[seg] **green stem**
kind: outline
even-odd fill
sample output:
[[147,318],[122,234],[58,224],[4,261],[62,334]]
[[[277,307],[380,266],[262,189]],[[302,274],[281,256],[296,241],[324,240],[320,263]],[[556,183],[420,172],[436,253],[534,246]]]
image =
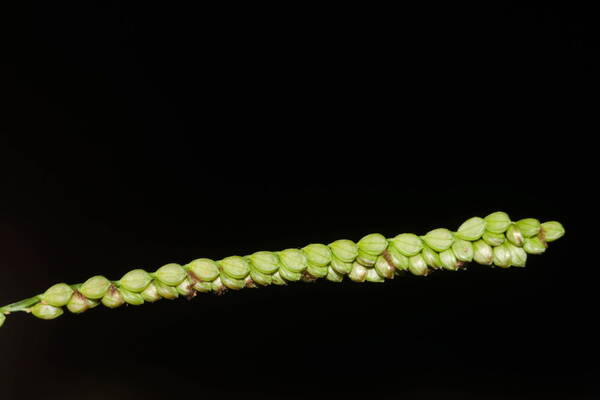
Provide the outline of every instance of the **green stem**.
[[29,312],[29,308],[39,302],[41,297],[41,294],[15,303],[13,303],[0,308],[0,312],[6,314],[8,313],[22,311]]

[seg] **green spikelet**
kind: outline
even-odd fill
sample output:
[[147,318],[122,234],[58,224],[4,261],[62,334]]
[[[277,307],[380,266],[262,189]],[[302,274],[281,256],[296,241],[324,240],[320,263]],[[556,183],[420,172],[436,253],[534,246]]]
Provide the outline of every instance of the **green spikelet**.
[[559,222],[555,221],[545,222],[545,223],[541,224],[541,228],[540,230],[542,234],[542,239],[548,242],[552,242],[562,237],[565,233],[564,227]]
[[338,272],[334,269],[332,267],[328,267],[328,272],[326,276],[326,279],[332,282],[342,282],[343,278],[344,278],[344,274]]
[[440,260],[443,268],[449,270],[456,271],[459,267],[459,262],[453,250],[449,249],[444,251],[440,254]]
[[329,245],[330,248],[334,256],[341,261],[347,263],[352,263],[358,255],[358,246],[353,242],[349,240],[345,239],[341,239],[334,242]]
[[501,245],[493,248],[493,263],[499,267],[506,268],[510,267],[511,263],[511,254],[506,242]]
[[474,261],[482,265],[492,265],[493,261],[493,249],[485,240],[479,240],[473,243],[474,252],[473,257]]
[[541,224],[539,220],[532,218],[528,218],[517,221],[516,224],[525,238],[535,236],[539,233],[541,228]]
[[387,240],[384,236],[380,234],[374,233],[375,234],[370,234],[364,237],[358,242],[358,246],[359,250],[369,255],[376,256],[380,255],[386,249],[388,244]]
[[156,278],[162,283],[169,286],[176,286],[180,284],[186,277],[186,272],[182,266],[175,263],[171,263],[163,266],[158,269],[155,274]]
[[453,234],[448,230],[443,228],[439,228],[431,231],[426,234],[423,239],[427,245],[437,252],[440,252],[446,250],[451,247],[454,241]]
[[523,246],[524,242],[524,236],[521,231],[517,224],[511,224],[506,233],[506,237],[508,241],[514,245],[519,247]]
[[349,274],[352,269],[352,262],[345,262],[339,259],[335,256],[333,256],[332,259],[330,266],[333,269],[339,274],[345,275]]
[[502,234],[507,230],[511,223],[509,216],[503,212],[495,212],[490,214],[484,218],[486,223],[486,230],[493,233]]
[[511,260],[513,266],[520,267],[524,267],[526,263],[527,258],[527,254],[525,250],[521,247],[516,246],[510,243],[507,246],[510,252]]
[[473,217],[463,223],[458,229],[455,236],[463,240],[471,241],[475,241],[481,238],[481,237],[485,231],[486,225],[486,221],[479,217]]
[[471,262],[473,258],[473,246],[471,242],[461,239],[457,239],[452,246],[452,250],[458,260],[464,262]]
[[495,247],[500,245],[503,244],[506,239],[505,235],[499,233],[495,233],[487,231],[483,234],[482,238],[485,242],[491,246]]
[[119,307],[125,303],[124,297],[120,290],[115,287],[115,286],[111,284],[108,290],[103,297],[101,301],[103,305],[109,308],[115,308]]
[[167,285],[159,280],[156,280],[153,282],[160,297],[171,300],[175,299],[179,297],[179,294],[174,286],[171,286]]
[[45,293],[41,296],[41,300],[46,303],[56,307],[61,307],[67,305],[73,294],[74,290],[70,286],[65,283],[59,283],[47,289]]
[[374,266],[377,260],[378,255],[375,255],[369,254],[361,250],[360,249],[356,260],[356,261],[363,265],[363,266],[370,267]]
[[421,239],[417,236],[413,234],[405,233],[406,234],[401,234],[392,239],[391,244],[402,254],[407,257],[415,256],[421,252],[423,245]]
[[215,280],[219,275],[219,268],[217,264],[212,260],[205,258],[200,258],[202,259],[197,259],[189,263],[185,266],[187,269],[197,281],[204,282],[211,282]]
[[143,296],[144,301],[152,303],[157,301],[161,299],[162,298],[159,292],[157,287],[154,282],[152,282],[141,292],[142,298]]
[[416,255],[409,258],[409,265],[408,269],[413,275],[422,276],[426,276],[429,272],[427,264],[421,254]]
[[140,305],[144,304],[144,297],[139,293],[132,292],[122,287],[118,289],[125,303],[132,305]]
[[138,293],[144,290],[152,280],[152,278],[149,273],[148,273],[142,269],[136,269],[127,273],[121,278],[120,282],[120,286],[131,292]]
[[352,264],[352,269],[348,275],[351,280],[355,282],[363,282],[365,281],[368,270],[365,266],[356,261]]
[[392,279],[394,276],[396,268],[383,256],[379,256],[376,262],[374,267],[377,273],[384,279]]
[[538,236],[534,237],[528,238],[525,239],[523,247],[526,252],[530,254],[541,254],[545,252],[547,245],[547,243]]
[[428,266],[433,269],[440,269],[442,266],[442,262],[441,262],[439,254],[428,246],[424,246],[423,251],[422,249],[421,255],[427,265]]
[[[270,285],[272,281],[272,276],[268,274],[265,274],[259,271],[252,266],[251,268],[250,275],[251,279],[256,283],[260,285],[265,286]],[[196,287],[194,289],[198,290]]]
[[321,244],[310,244],[302,249],[308,261],[308,263],[319,267],[325,267],[329,265],[331,261],[332,257],[332,253],[329,247],[325,245]]
[[94,276],[82,284],[79,290],[83,295],[90,299],[101,299],[105,294],[108,290],[111,284],[109,280],[102,276]]
[[392,265],[399,271],[404,271],[408,270],[409,262],[408,257],[404,255],[391,244],[386,251],[381,255]]
[[97,304],[92,300],[86,297],[80,292],[76,290],[74,292],[66,306],[69,311],[76,314],[82,313],[93,307]]
[[57,307],[40,302],[32,307],[31,312],[36,317],[41,319],[48,320],[54,319],[58,317],[63,314],[63,310],[59,307]]

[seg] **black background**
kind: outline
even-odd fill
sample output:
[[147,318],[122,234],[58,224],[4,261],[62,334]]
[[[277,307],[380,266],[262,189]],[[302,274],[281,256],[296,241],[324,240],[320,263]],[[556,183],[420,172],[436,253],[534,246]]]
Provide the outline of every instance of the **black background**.
[[422,233],[439,226],[454,229],[465,219],[503,209],[515,220],[526,217],[562,221],[568,233],[542,256],[531,257],[526,268],[494,269],[473,265],[466,271],[398,279],[382,284],[301,283],[172,301],[114,310],[96,309],[81,316],[66,315],[48,323],[20,313],[9,316],[0,333],[0,394],[6,399],[49,399],[278,398],[460,399],[599,398],[596,314],[594,237],[586,228],[595,221],[593,128],[585,118],[595,107],[595,34],[591,10],[565,5],[424,6],[421,10],[353,7],[225,5],[220,9],[172,3],[47,2],[2,10],[0,246],[0,303],[6,304],[40,292],[57,281],[79,282],[99,272],[115,280],[134,266],[152,270],[165,263],[286,248],[379,232],[389,237],[402,232]]

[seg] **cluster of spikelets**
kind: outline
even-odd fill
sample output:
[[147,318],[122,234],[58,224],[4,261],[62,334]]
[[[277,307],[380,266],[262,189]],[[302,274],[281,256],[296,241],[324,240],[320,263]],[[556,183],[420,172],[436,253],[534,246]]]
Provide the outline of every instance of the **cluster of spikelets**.
[[0,308],[0,326],[4,321],[5,315],[12,311],[26,311],[41,319],[53,319],[61,315],[65,306],[71,313],[81,313],[102,303],[106,307],[115,308],[125,304],[140,305],[146,302],[154,302],[162,298],[174,299],[180,296],[191,298],[199,292],[222,293],[228,289],[237,290],[247,287],[282,285],[295,281],[312,281],[321,277],[334,282],[341,282],[345,276],[356,282],[381,282],[405,271],[421,277],[436,269],[457,270],[468,262],[474,261],[480,264],[506,268],[511,266],[524,267],[528,254],[541,254],[546,250],[547,244],[563,236],[564,230],[560,223],[554,221],[543,223],[530,217],[513,223],[505,212],[495,212],[484,218],[474,217],[464,222],[455,233],[443,228],[433,230],[422,236],[405,233],[389,239],[380,234],[369,234],[356,243],[347,239],[338,240],[328,245],[311,244],[301,249],[288,249],[277,252],[260,251],[245,257],[233,256],[217,261],[205,258],[197,259],[185,265],[168,264],[151,273],[141,269],[132,270],[117,281],[111,281],[103,276],[94,276],[81,284],[71,285],[60,283],[51,287],[42,294],[23,302]]

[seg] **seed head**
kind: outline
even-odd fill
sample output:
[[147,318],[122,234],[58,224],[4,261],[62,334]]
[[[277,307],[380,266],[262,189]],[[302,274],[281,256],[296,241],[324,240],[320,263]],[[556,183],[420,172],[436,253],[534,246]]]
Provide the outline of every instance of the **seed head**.
[[112,309],[125,304],[140,305],[146,302],[154,302],[162,298],[174,299],[180,296],[193,297],[199,292],[214,292],[218,294],[259,285],[285,285],[291,281],[313,282],[319,278],[341,283],[346,275],[355,282],[382,282],[409,271],[415,275],[424,276],[434,269],[456,270],[472,260],[485,265],[495,264],[500,267],[525,267],[528,254],[542,254],[549,244],[565,234],[564,228],[559,222],[551,221],[541,224],[537,219],[529,218],[513,223],[505,212],[495,212],[484,218],[474,217],[461,224],[455,233],[443,228],[435,229],[420,237],[407,233],[388,239],[376,233],[365,236],[357,243],[344,239],[335,241],[327,246],[313,243],[300,249],[294,248],[276,252],[260,251],[244,257],[232,256],[216,262],[207,258],[197,259],[183,266],[175,263],[166,264],[151,274],[140,268],[129,271],[116,283],[98,274],[81,284],[71,285],[60,283],[48,288],[43,294],[0,308],[0,327],[11,311],[26,311],[41,319],[53,319],[62,314],[64,305],[72,313],[80,313],[97,306],[101,302]]

